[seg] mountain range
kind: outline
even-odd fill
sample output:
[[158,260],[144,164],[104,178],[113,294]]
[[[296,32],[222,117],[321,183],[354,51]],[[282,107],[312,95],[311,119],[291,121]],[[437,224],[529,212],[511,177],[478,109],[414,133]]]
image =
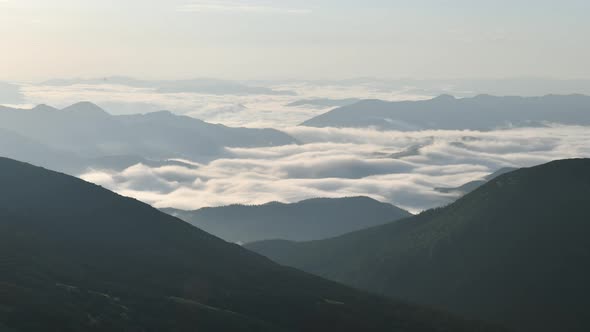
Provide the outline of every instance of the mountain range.
[[386,223],[410,216],[409,212],[387,203],[382,203],[368,197],[322,198],[305,200],[297,203],[288,204],[277,202],[273,202],[262,205],[235,205],[201,209],[193,211],[186,211],[174,209],[163,209],[163,211],[186,221],[199,228],[230,242],[245,243],[269,239],[281,239],[299,241],[314,240],[337,236],[349,232]]
[[354,104],[338,108],[303,122],[302,126],[319,127],[352,127],[356,128],[369,127],[392,130],[423,130],[427,129],[460,130],[489,130],[501,128],[528,126],[540,126],[550,123],[573,125],[590,125],[590,97],[582,95],[548,95],[541,97],[500,97],[488,95],[480,95],[470,98],[458,99],[449,95],[442,95],[429,100],[390,102],[378,100],[364,100]]
[[499,331],[499,329],[429,309],[367,294],[272,262],[239,246],[227,243],[188,224],[138,201],[120,196],[100,187],[69,176],[0,157],[0,329],[6,331],[327,331]]
[[[191,117],[176,115],[166,111],[143,114],[113,116],[92,103],[82,102],[60,110],[42,104],[29,110],[0,107],[0,128],[5,136],[10,135],[13,143],[4,147],[0,154],[10,156],[18,152],[21,160],[35,162],[40,161],[41,165],[60,170],[68,171],[90,165],[93,159],[116,156],[129,158],[134,156],[149,160],[164,160],[174,158],[185,158],[197,161],[207,161],[225,154],[225,147],[259,147],[274,146],[297,143],[295,139],[277,130],[265,129],[233,128],[205,122]],[[33,153],[25,154],[33,147],[42,155],[49,155],[44,159]],[[64,159],[45,163],[46,159],[59,157]]]
[[245,247],[267,256],[279,263],[291,266],[368,291],[448,310],[472,318],[482,319],[504,325],[517,331],[534,331],[539,332],[562,331],[582,332],[590,330],[590,317],[586,314],[590,304],[590,242],[587,237],[590,232],[590,158],[557,161],[534,167],[521,169],[501,175],[478,188],[447,207],[430,210],[413,217],[329,239],[309,242],[267,241],[250,244]]

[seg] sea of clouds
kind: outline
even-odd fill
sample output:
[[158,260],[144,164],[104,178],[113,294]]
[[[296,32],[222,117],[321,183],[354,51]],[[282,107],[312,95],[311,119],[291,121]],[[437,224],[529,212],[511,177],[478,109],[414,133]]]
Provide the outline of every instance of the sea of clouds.
[[456,195],[435,191],[436,187],[454,187],[478,179],[503,167],[527,167],[562,158],[590,157],[590,127],[556,126],[488,131],[427,131],[401,132],[364,129],[313,128],[297,126],[301,122],[328,111],[329,107],[306,106],[292,107],[287,105],[297,100],[319,98],[344,99],[349,98],[395,100],[416,100],[429,98],[443,92],[459,95],[470,95],[469,91],[447,87],[423,89],[407,85],[391,86],[364,80],[343,82],[260,82],[276,91],[290,91],[294,94],[242,94],[162,93],[153,88],[106,84],[76,84],[70,85],[20,84],[21,107],[43,103],[62,108],[82,100],[96,103],[113,114],[145,113],[164,109],[228,126],[269,127],[283,130],[297,139],[302,144],[268,148],[227,149],[226,157],[202,164],[185,159],[186,166],[149,167],[140,163],[120,172],[92,169],[79,175],[84,179],[159,207],[173,207],[186,209],[233,204],[260,204],[272,201],[292,202],[315,197],[369,196],[384,202],[389,202],[414,212],[449,203],[456,199]]
[[91,170],[81,176],[85,180],[99,184],[124,195],[134,197],[158,207],[173,207],[186,209],[233,204],[260,204],[272,201],[293,202],[308,198],[323,197],[368,196],[416,212],[452,202],[457,196],[436,191],[435,187],[453,187],[482,177],[502,167],[527,167],[563,158],[590,157],[590,127],[554,126],[543,128],[525,128],[484,132],[472,131],[448,131],[386,132],[367,129],[349,129],[292,127],[285,130],[304,144],[268,148],[228,149],[229,157],[202,164],[186,161],[190,166],[149,167],[140,163],[121,172]]

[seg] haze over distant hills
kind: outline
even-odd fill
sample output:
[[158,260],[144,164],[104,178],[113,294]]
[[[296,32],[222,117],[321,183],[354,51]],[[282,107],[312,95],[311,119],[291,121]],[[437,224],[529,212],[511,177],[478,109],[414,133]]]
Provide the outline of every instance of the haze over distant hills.
[[[220,125],[210,124],[192,117],[175,115],[166,111],[144,114],[113,116],[92,103],[82,102],[60,110],[44,105],[40,105],[30,110],[25,110],[0,107],[0,128],[13,135],[12,143],[4,151],[0,150],[0,154],[17,156],[27,161],[33,161],[51,167],[71,169],[71,162],[75,162],[74,166],[80,168],[79,161],[84,165],[88,159],[116,156],[136,156],[148,160],[159,160],[171,158],[187,158],[195,161],[208,160],[224,155],[224,147],[257,147],[274,146],[296,143],[295,139],[279,131],[272,129],[233,128]],[[49,158],[58,158],[63,155],[64,166],[54,162],[44,163]],[[36,150],[45,152],[26,154],[34,143]],[[47,154],[47,158],[40,157]],[[27,146],[20,147],[21,143]]]
[[80,170],[79,166],[83,164],[83,159],[74,153],[54,149],[34,140],[13,132],[0,128],[0,156],[21,160],[25,160],[29,162],[63,171],[71,171]]
[[525,168],[499,176],[445,208],[430,210],[414,217],[325,240],[308,242],[268,241],[250,244],[246,247],[287,265],[373,292],[450,310],[465,315],[503,324],[517,331],[551,332],[556,331],[582,332],[590,330],[590,319],[586,311],[590,306],[590,242],[587,237],[590,232],[590,158],[557,161],[531,168]]
[[499,97],[487,95],[481,95],[471,98],[458,99],[446,94],[429,100],[419,101],[388,102],[377,100],[365,100],[351,105],[338,108],[303,122],[302,126],[321,127],[375,127],[380,129],[403,130],[445,129],[454,130],[470,129],[475,130],[488,130],[518,126],[539,126],[548,123],[556,123],[574,125],[590,125],[590,97],[582,95],[549,95],[541,97]]
[[287,204],[276,202],[255,206],[234,205],[212,208],[205,208],[194,211],[186,211],[174,209],[162,209],[167,213],[180,218],[202,229],[227,241],[245,243],[269,239],[280,239],[300,241],[322,239],[339,235],[349,232],[394,221],[411,215],[410,213],[387,203],[382,203],[367,197],[351,197],[334,199],[324,198],[305,200],[297,203]]
[[0,156],[20,160],[25,160],[31,163],[70,174],[77,175],[85,171],[89,168],[93,168],[116,171],[121,171],[133,165],[141,164],[152,167],[167,166],[180,166],[188,168],[194,167],[193,165],[177,160],[156,160],[148,159],[135,155],[116,155],[100,157],[83,157],[76,153],[64,150],[55,149],[39,142],[4,129],[0,128]]
[[21,94],[19,86],[15,84],[0,82],[0,103],[9,104],[17,104],[23,102],[23,95]]
[[481,94],[488,94],[501,96],[514,95],[529,97],[540,96],[550,94],[590,94],[590,79],[562,79],[535,77],[530,77],[495,79],[491,78],[473,79],[414,79],[410,78],[402,79],[380,79],[372,77],[359,77],[350,79],[336,80],[321,80],[303,81],[307,84],[318,86],[332,86],[348,88],[358,86],[370,87],[375,90],[384,92],[401,91],[409,95],[428,96],[434,96],[444,94],[450,94],[462,97],[471,97]]
[[75,178],[0,157],[0,313],[0,329],[12,331],[253,331],[394,331],[402,329],[409,332],[446,331],[491,331],[498,330],[423,308],[377,297],[273,263],[265,258],[219,239],[135,200],[119,196],[104,189]]
[[315,99],[306,99],[298,100],[288,104],[287,106],[294,107],[305,106],[309,106],[321,108],[328,107],[344,106],[353,104],[360,101],[360,99],[354,98],[337,99],[323,98],[317,98]]
[[260,86],[253,86],[234,81],[207,78],[180,80],[141,80],[133,78],[121,76],[111,76],[113,77],[82,79],[55,79],[42,82],[40,85],[55,86],[67,86],[81,84],[93,85],[112,84],[143,88],[150,88],[162,93],[197,93],[219,95],[229,94],[232,95],[249,95],[253,94],[260,95],[296,95],[291,91],[282,91]]

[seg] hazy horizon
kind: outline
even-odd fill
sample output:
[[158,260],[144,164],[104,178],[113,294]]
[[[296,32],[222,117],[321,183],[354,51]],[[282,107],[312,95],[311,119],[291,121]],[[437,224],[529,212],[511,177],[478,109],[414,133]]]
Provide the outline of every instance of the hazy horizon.
[[360,77],[435,79],[546,77],[557,79],[590,79],[590,47],[587,42],[590,24],[584,17],[590,8],[589,2],[577,0],[562,1],[557,7],[552,1],[506,0],[485,3],[462,0],[448,1],[421,0],[410,3],[399,1],[269,1],[261,0],[235,1],[185,0],[110,1],[74,0],[0,0],[0,37],[4,45],[0,80],[19,81],[40,81],[51,78],[129,76],[151,79],[182,79],[198,77],[211,77],[229,79],[342,79]]

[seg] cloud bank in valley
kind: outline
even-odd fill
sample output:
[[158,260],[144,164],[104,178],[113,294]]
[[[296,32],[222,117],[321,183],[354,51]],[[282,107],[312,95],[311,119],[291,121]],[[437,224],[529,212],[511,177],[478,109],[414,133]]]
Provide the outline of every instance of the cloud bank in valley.
[[590,128],[573,126],[557,126],[544,128],[527,128],[485,132],[469,131],[450,131],[388,132],[360,129],[349,129],[293,127],[285,130],[304,144],[268,148],[228,149],[229,157],[204,164],[193,163],[193,168],[178,166],[148,167],[139,163],[121,172],[90,170],[81,176],[85,180],[99,184],[125,195],[134,197],[158,207],[172,207],[189,209],[238,203],[247,204],[259,204],[271,201],[293,202],[312,197],[339,197],[363,195],[391,203],[415,212],[428,208],[445,204],[456,198],[452,195],[435,191],[434,187],[453,187],[484,176],[502,167],[526,167],[558,159],[576,157],[590,157]]

